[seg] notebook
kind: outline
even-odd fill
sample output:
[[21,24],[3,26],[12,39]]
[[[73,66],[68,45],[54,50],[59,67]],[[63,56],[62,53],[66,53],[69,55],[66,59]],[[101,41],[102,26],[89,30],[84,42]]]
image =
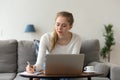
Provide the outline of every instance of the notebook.
[[70,75],[81,74],[82,70],[83,70],[84,60],[84,54],[47,54],[46,57],[46,61],[45,74],[52,75],[50,74],[55,74],[53,75],[57,74]]

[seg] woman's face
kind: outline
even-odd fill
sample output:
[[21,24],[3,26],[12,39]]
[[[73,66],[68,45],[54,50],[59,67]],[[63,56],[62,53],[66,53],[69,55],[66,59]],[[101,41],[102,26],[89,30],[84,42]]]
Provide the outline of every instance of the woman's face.
[[57,17],[55,25],[55,29],[59,37],[60,36],[64,36],[72,27],[68,21],[67,21],[66,17],[60,16],[58,17]]

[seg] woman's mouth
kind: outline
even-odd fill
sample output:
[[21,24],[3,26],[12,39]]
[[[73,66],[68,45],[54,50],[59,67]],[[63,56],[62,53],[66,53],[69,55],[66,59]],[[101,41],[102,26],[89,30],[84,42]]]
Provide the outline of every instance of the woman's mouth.
[[63,31],[59,31],[57,32],[61,34],[62,32]]

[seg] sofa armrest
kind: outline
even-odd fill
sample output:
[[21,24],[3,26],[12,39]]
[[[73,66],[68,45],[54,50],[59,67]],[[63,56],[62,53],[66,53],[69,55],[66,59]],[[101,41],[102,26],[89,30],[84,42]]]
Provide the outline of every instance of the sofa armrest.
[[120,78],[120,66],[115,64],[110,63],[106,63],[110,66],[110,79],[113,80],[119,80]]

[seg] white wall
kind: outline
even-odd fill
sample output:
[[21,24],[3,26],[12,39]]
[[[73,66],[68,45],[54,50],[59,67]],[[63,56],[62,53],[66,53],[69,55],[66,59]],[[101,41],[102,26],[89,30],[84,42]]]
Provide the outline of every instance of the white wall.
[[[108,24],[110,23],[114,25],[114,33],[116,44],[113,48],[113,50],[111,54],[111,62],[113,63],[120,64],[119,60],[120,54],[120,48],[119,50],[120,44],[120,36],[119,38],[120,32],[120,28],[119,30],[120,22],[120,0],[0,0],[0,39],[11,39],[24,40],[28,40],[39,39],[41,35],[52,30],[54,25],[54,21],[55,15],[58,11],[66,10],[72,12],[74,16],[75,20],[74,26],[72,30],[72,31],[77,33],[84,39],[99,39],[100,41],[101,46],[103,46],[104,40],[102,33],[103,35],[104,24]],[[37,31],[36,33],[25,33],[24,30],[27,24],[34,24]]]

